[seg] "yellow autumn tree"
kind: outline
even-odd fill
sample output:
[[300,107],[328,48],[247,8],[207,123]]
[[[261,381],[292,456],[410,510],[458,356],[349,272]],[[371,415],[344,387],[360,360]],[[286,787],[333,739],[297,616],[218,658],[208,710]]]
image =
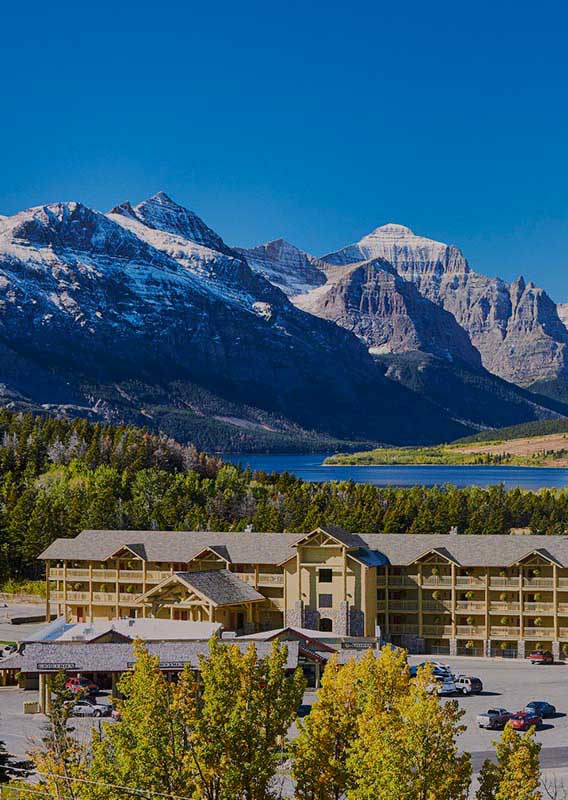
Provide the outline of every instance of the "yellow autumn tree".
[[541,745],[534,740],[534,727],[521,736],[509,724],[505,727],[500,741],[496,743],[497,764],[487,761],[483,765],[479,780],[479,788],[475,800],[541,800],[542,794],[540,790],[541,778],[539,759]]
[[332,657],[325,669],[317,700],[306,720],[299,723],[299,735],[293,747],[293,777],[296,783],[296,800],[338,800],[344,796],[353,783],[347,759],[359,732],[358,720],[368,706],[377,712],[391,708],[394,702],[408,691],[410,677],[404,651],[385,647],[378,656],[375,651],[369,650],[359,662],[351,660],[343,666],[339,666],[337,656]]
[[194,800],[268,800],[273,797],[278,768],[286,758],[286,735],[297,714],[305,687],[303,672],[298,668],[291,677],[286,674],[287,647],[275,641],[268,656],[259,659],[255,646],[251,643],[243,653],[237,644],[225,645],[214,639],[210,641],[209,656],[200,659],[200,681],[188,670],[183,671],[179,684],[178,703],[188,735],[188,749],[182,762],[190,777]]
[[406,692],[394,697],[390,706],[376,709],[369,703],[359,719],[359,732],[348,759],[352,785],[347,794],[348,800],[450,800],[467,800],[471,779],[471,767],[469,754],[459,754],[456,739],[466,728],[459,722],[464,714],[456,701],[442,702],[432,690],[432,675],[430,669],[421,670]]

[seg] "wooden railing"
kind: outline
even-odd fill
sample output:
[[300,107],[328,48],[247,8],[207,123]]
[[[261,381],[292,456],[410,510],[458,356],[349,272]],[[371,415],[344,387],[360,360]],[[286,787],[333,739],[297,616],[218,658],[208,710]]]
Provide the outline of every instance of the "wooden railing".
[[554,635],[554,627],[529,627],[525,626],[524,630],[524,634],[525,638],[537,639],[546,638],[552,638]]
[[492,626],[490,630],[490,636],[493,638],[520,638],[520,630],[518,627],[506,626]]
[[526,612],[546,612],[553,613],[554,609],[554,604],[551,602],[523,602],[523,610]]
[[468,587],[481,589],[485,589],[485,578],[476,576],[456,576],[456,587]]
[[491,613],[518,613],[520,609],[520,605],[519,602],[497,601],[491,601],[489,609]]
[[486,605],[484,601],[460,601],[462,600],[456,602],[456,611],[460,612],[463,611],[485,611]]
[[540,578],[538,577],[532,578],[525,577],[523,580],[523,587],[528,589],[537,588],[553,588],[553,578],[548,577],[544,577]]
[[452,585],[452,577],[449,575],[438,575],[436,576],[432,575],[423,577],[422,582],[423,587],[429,588],[430,587],[435,587],[442,586],[447,587]]
[[444,637],[448,637],[452,635],[452,625],[423,625],[423,636]]
[[490,576],[490,589],[500,589],[504,588],[513,589],[519,589],[519,577],[504,577]]
[[93,603],[116,603],[116,592],[93,592]]
[[485,626],[474,626],[476,625],[469,626],[457,625],[457,636],[485,636],[486,631]]

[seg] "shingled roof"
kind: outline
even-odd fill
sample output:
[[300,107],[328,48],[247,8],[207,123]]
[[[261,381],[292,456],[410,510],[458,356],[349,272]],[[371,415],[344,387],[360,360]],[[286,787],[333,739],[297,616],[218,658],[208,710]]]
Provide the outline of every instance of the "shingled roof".
[[[75,539],[58,539],[41,554],[42,559],[82,561],[104,561],[122,545],[136,545],[136,553],[143,553],[146,560],[157,562],[188,562],[198,552],[208,546],[223,552],[231,563],[281,564],[296,555],[295,544],[305,538],[304,534],[253,533],[241,532],[105,531],[84,530]],[[536,551],[568,568],[568,536],[510,535],[402,534],[363,533],[357,534],[341,535],[355,557],[371,565],[386,563],[403,566],[411,564],[431,550],[436,550],[460,566],[502,566],[517,562]]]
[[[26,673],[53,672],[63,669],[70,671],[111,672],[123,672],[132,668],[134,664],[134,645],[130,643],[92,643],[82,644],[32,643],[24,646],[21,654],[0,661],[0,669],[17,668]],[[208,656],[208,642],[171,642],[147,642],[145,646],[150,654],[159,657],[161,669],[179,669],[188,663],[194,669],[199,668],[199,656]],[[299,641],[286,642],[287,658],[285,669],[295,669],[298,664]],[[272,644],[265,642],[254,642],[259,659],[269,655]],[[243,652],[253,643],[249,642],[227,642],[227,646],[237,646]]]
[[241,580],[236,574],[224,569],[177,573],[173,575],[199,594],[205,597],[217,606],[230,605],[246,602],[264,601],[265,597],[250,585]]

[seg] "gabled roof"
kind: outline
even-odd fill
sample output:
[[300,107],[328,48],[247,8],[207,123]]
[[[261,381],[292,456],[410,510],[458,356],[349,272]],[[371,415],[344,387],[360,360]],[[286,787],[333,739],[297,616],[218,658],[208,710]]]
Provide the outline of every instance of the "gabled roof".
[[353,536],[340,526],[327,525],[325,526],[318,526],[317,528],[298,539],[293,546],[295,547],[304,543],[318,534],[324,534],[335,540],[338,544],[349,547],[353,546]]
[[164,588],[173,583],[181,584],[201,598],[214,606],[238,605],[244,603],[266,601],[265,597],[230,571],[223,569],[189,572],[176,572],[166,578],[137,599],[137,603],[142,603],[152,596],[159,595]]
[[528,551],[522,556],[505,565],[508,566],[512,566],[520,563],[531,556],[535,555],[539,556],[550,563],[555,564],[560,567],[564,566],[553,556],[544,548],[535,548],[535,549]]
[[121,552],[125,550],[129,551],[134,556],[143,560],[147,560],[146,557],[145,546],[141,543],[130,543],[128,544],[123,544],[118,547],[106,556],[103,560],[107,560],[111,558],[115,557]]
[[194,554],[188,558],[188,562],[195,560],[198,560],[207,553],[216,556],[227,563],[232,563],[226,547],[222,545],[208,545],[201,548]]
[[287,626],[282,628],[250,634],[246,634],[236,638],[240,641],[245,639],[256,641],[271,641],[286,636],[290,636],[295,637],[305,642],[317,642],[317,648],[332,652],[337,652],[334,648],[319,640],[334,638],[329,632],[300,628],[292,626]]
[[445,560],[453,563],[459,566],[459,561],[450,553],[446,547],[432,547],[424,552],[414,560],[418,561],[429,555],[434,554],[439,556]]

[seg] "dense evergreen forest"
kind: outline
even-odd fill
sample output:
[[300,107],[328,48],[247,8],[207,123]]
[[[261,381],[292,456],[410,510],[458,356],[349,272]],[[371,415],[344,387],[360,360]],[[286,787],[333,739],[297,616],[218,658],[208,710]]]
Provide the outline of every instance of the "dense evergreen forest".
[[186,446],[133,427],[96,425],[84,420],[58,420],[0,410],[0,580],[36,577],[42,572],[35,557],[56,537],[76,535],[82,528],[198,529],[242,531],[248,523],[256,530],[301,532],[322,524],[340,524],[350,531],[421,532],[446,532],[455,524],[461,533],[508,533],[511,527],[528,527],[541,534],[564,534],[568,517],[568,491],[525,492],[519,489],[507,492],[501,487],[458,489],[454,487],[383,488],[350,482],[311,484],[287,474],[250,473]]

